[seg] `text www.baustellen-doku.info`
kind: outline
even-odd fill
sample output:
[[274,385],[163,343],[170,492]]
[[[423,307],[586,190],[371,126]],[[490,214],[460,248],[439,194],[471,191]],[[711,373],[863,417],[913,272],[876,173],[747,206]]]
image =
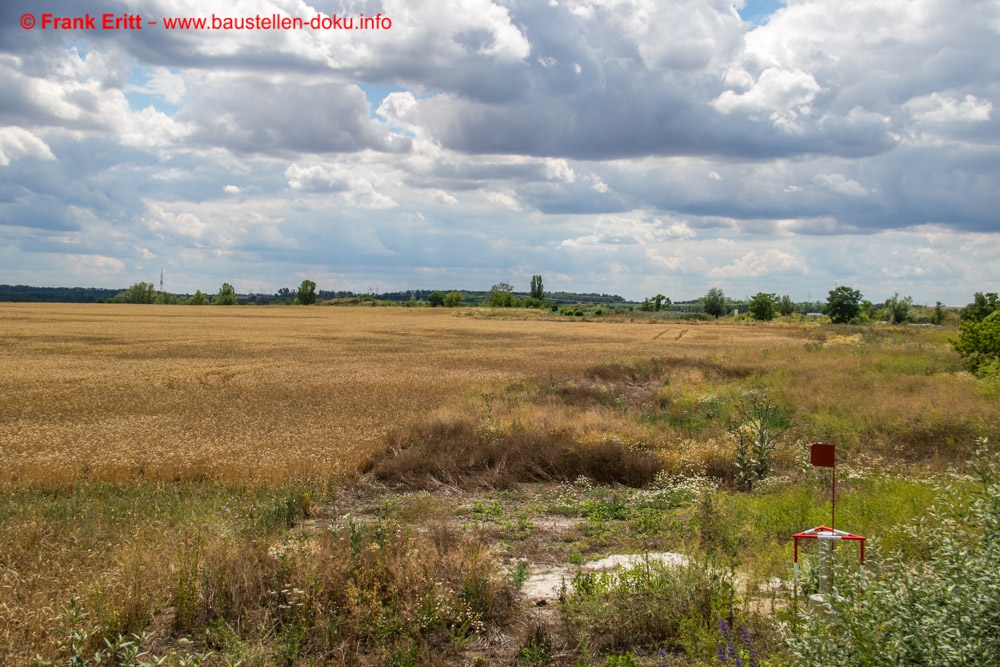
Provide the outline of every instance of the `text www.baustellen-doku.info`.
[[115,31],[153,29],[196,31],[256,31],[279,30],[313,30],[318,31],[341,30],[389,30],[392,26],[392,19],[379,13],[374,16],[357,15],[352,16],[318,14],[310,17],[290,17],[279,14],[231,17],[212,14],[208,17],[144,17],[140,14],[105,14],[64,16],[51,13],[25,13],[20,18],[21,27],[26,30],[38,29],[49,31],[81,31],[95,30]]

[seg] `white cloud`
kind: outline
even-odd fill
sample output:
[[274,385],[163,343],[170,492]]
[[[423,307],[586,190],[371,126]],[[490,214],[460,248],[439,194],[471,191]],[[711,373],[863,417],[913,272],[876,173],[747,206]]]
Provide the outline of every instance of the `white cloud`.
[[285,172],[289,188],[295,191],[318,193],[336,193],[337,198],[344,204],[360,208],[377,209],[392,208],[398,205],[392,198],[377,191],[372,181],[375,177],[371,170],[356,164],[351,166],[327,163],[300,164],[296,163],[288,166]]
[[237,186],[229,184],[231,185],[226,185],[222,190],[228,194],[237,194],[241,192],[241,189]]
[[683,221],[672,221],[666,224],[658,218],[650,217],[640,213],[634,213],[629,215],[606,215],[598,217],[592,234],[563,240],[559,247],[568,248],[590,246],[609,246],[639,244],[650,244],[695,238],[697,234]]
[[0,166],[9,166],[14,159],[28,157],[45,160],[55,160],[56,158],[47,144],[30,131],[16,127],[0,127]]
[[735,260],[730,264],[710,270],[708,276],[723,278],[746,277],[759,277],[773,274],[806,273],[807,269],[804,263],[798,258],[786,252],[776,249],[772,249],[762,253],[752,251]]
[[444,191],[438,190],[435,194],[435,199],[438,203],[450,205],[455,204],[459,201],[455,197]]
[[928,123],[973,122],[989,121],[993,103],[987,100],[979,100],[975,95],[969,94],[960,101],[954,98],[944,96],[936,92],[930,95],[914,98],[905,103],[904,107],[910,112],[917,121]]
[[487,200],[492,204],[496,206],[517,211],[521,210],[521,207],[516,198],[506,193],[498,192],[489,192],[486,196]]
[[857,182],[847,178],[840,174],[817,174],[813,179],[814,183],[830,190],[838,194],[854,197],[861,197],[869,194],[867,190]]
[[777,125],[793,128],[799,115],[810,113],[813,100],[822,89],[812,75],[799,69],[789,70],[771,67],[762,72],[755,83],[746,92],[738,93],[728,89],[711,102],[713,108],[727,115],[741,110],[751,114],[765,114]]

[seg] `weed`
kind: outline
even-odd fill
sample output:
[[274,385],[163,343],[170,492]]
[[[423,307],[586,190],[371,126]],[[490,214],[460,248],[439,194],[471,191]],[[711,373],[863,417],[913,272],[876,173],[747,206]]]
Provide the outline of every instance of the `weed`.
[[705,565],[695,565],[671,567],[654,561],[612,572],[578,572],[571,584],[571,590],[561,611],[568,632],[579,632],[586,627],[592,649],[600,651],[619,650],[666,644],[679,647],[683,645],[684,626],[689,623],[704,627],[716,622],[726,596],[721,580]]
[[777,440],[790,425],[789,419],[783,410],[764,392],[757,390],[746,394],[736,407],[737,418],[729,427],[736,444],[737,483],[744,490],[750,490],[772,473],[772,459]]

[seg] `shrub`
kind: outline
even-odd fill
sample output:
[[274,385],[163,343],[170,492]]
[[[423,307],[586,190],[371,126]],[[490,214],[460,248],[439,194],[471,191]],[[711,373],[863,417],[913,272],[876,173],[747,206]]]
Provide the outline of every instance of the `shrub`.
[[452,291],[445,295],[444,302],[444,306],[449,308],[460,307],[463,303],[463,294],[459,291]]
[[432,291],[428,296],[428,302],[431,307],[440,307],[444,306],[446,302],[446,298],[444,293],[440,291]]
[[885,301],[884,308],[888,321],[893,324],[900,324],[910,321],[910,314],[912,303],[912,297],[908,297],[900,298],[897,293]]
[[952,342],[954,347],[964,359],[967,367],[973,374],[984,375],[987,368],[993,368],[1000,359],[1000,310],[995,310],[980,321],[969,319],[962,321],[959,326],[960,337]]

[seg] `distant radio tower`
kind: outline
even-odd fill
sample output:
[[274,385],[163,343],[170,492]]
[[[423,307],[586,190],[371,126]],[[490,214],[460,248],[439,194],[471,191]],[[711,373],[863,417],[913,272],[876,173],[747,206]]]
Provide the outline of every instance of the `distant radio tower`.
[[159,290],[161,294],[162,293],[164,292],[163,269],[161,267],[160,286]]

